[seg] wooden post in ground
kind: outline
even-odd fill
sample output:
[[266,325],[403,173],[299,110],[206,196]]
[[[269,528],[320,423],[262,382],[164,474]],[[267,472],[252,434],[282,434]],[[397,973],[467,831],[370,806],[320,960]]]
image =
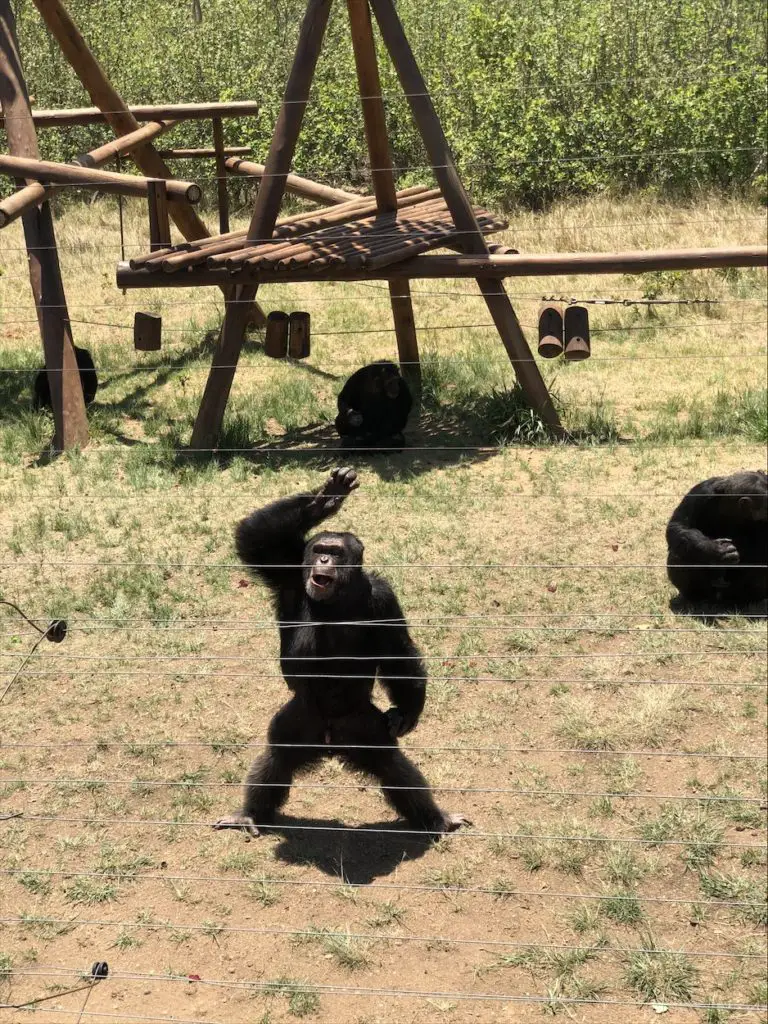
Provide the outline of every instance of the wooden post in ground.
[[[23,225],[28,255],[29,274],[43,345],[55,424],[54,447],[57,451],[88,444],[88,427],[81,383],[72,340],[64,290],[59,263],[50,205],[45,200],[38,208],[32,208],[23,215]],[[10,0],[0,0],[0,104],[6,119],[6,131],[10,152],[17,156],[38,159],[39,153],[34,125],[19,54],[13,13]]]
[[216,155],[215,162],[217,185],[217,192],[220,234],[225,234],[229,232],[229,205],[223,131],[223,123],[221,117],[212,117],[213,142]]
[[[458,231],[462,232],[464,251],[484,255],[488,254],[487,244],[478,226],[472,207],[457,170],[453,156],[423,78],[392,0],[370,0],[384,41],[406,95],[419,131],[429,155],[429,159]],[[560,419],[525,338],[511,303],[502,282],[478,277],[477,282],[511,361],[527,401],[555,433],[563,433]]]
[[[309,0],[301,27],[295,56],[265,166],[265,173],[256,201],[247,236],[251,240],[271,239],[285,191],[285,186],[301,127],[317,62],[322,46],[332,0]],[[192,434],[191,447],[198,450],[211,449],[217,441],[244,338],[248,306],[255,298],[258,285],[248,284],[242,287],[239,299],[227,302],[220,343],[214,357]]]
[[168,248],[171,244],[171,234],[166,183],[164,179],[151,179],[148,183],[148,199],[150,234],[150,251],[155,251]]
[[[386,114],[384,106],[369,4],[367,0],[347,0],[347,4],[370,163],[372,170],[372,182],[379,212],[386,213],[397,209],[396,186],[386,124]],[[421,378],[418,345],[409,281],[403,278],[388,281],[388,285],[401,367],[418,394],[420,390]]]

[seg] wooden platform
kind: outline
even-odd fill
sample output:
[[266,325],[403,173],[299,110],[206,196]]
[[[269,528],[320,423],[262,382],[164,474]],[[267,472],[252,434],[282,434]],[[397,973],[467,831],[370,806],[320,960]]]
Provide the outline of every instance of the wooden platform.
[[[377,213],[375,198],[363,196],[343,204],[278,220],[271,240],[249,239],[245,230],[154,251],[130,261],[130,270],[161,271],[169,275],[182,275],[190,285],[197,284],[213,270],[219,280],[224,269],[236,284],[239,275],[250,280],[262,270],[270,275],[276,272],[290,279],[292,272],[320,275],[332,268],[350,272],[378,270],[440,247],[462,250],[462,240],[439,189],[416,186],[397,194],[398,209],[390,213]],[[508,222],[478,207],[474,212],[483,235],[505,230]]]

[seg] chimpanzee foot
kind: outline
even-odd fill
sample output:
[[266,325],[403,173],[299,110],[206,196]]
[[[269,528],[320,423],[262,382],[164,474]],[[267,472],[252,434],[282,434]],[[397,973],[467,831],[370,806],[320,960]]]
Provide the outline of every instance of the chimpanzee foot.
[[244,815],[232,815],[219,819],[212,827],[217,830],[237,829],[246,832],[246,841],[249,841],[251,837],[258,837],[260,833],[254,821],[251,817]]
[[449,833],[457,830],[463,826],[468,826],[472,824],[472,822],[466,815],[460,814],[445,814],[444,819],[444,833]]

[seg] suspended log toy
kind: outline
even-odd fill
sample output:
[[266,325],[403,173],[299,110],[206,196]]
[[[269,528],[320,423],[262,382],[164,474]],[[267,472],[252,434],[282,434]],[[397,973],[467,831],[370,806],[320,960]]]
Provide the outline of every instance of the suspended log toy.
[[564,338],[565,342],[564,357],[567,361],[578,361],[588,359],[591,353],[588,310],[585,306],[570,305],[565,309],[564,324]]
[[564,345],[563,339],[564,335],[563,316],[562,308],[557,305],[545,305],[540,309],[538,331],[539,338],[538,351],[541,356],[548,359],[555,358],[563,353]]
[[280,359],[285,358],[288,352],[289,336],[289,315],[280,311],[273,311],[268,314],[267,319],[264,347],[265,354],[271,358]]

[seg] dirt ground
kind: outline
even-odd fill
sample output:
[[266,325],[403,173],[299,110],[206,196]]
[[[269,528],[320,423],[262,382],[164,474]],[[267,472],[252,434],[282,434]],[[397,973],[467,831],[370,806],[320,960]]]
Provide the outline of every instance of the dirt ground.
[[[205,328],[216,322],[216,295],[121,295],[114,290],[114,210],[97,205],[63,216],[59,230],[73,318],[120,325],[77,327],[96,355],[103,382],[91,415],[91,447],[47,465],[36,458],[50,423],[28,411],[30,371],[39,360],[21,254],[3,234],[0,327],[5,405],[0,419],[0,594],[41,624],[65,616],[70,630],[61,645],[42,642],[24,663],[39,635],[11,608],[0,608],[0,734],[0,1020],[94,1020],[275,1024],[300,1018],[341,1024],[537,1022],[551,1015],[596,1024],[668,1021],[741,1024],[765,1020],[766,621],[761,614],[706,619],[678,613],[665,572],[664,526],[683,493],[702,477],[766,465],[765,442],[744,426],[745,395],[766,388],[764,272],[755,271],[638,281],[607,279],[514,283],[526,325],[545,290],[585,288],[589,296],[710,295],[729,305],[648,310],[594,306],[594,359],[556,371],[559,399],[580,427],[615,428],[607,443],[500,445],[463,419],[465,395],[502,388],[511,376],[492,331],[448,330],[488,315],[457,291],[422,296],[420,322],[447,328],[421,337],[440,389],[400,456],[355,459],[362,483],[333,524],[364,539],[367,560],[394,584],[431,673],[425,715],[404,744],[435,787],[440,804],[470,816],[473,825],[433,846],[405,833],[371,782],[331,761],[299,779],[278,828],[255,841],[210,829],[213,820],[237,806],[242,779],[286,693],[276,659],[277,637],[267,596],[233,560],[232,527],[253,507],[319,483],[338,458],[329,426],[335,393],[356,364],[394,352],[392,334],[338,336],[387,324],[386,306],[359,287],[265,292],[267,308],[311,308],[318,336],[307,364],[275,364],[251,341],[236,383],[228,436],[302,451],[270,457],[241,442],[231,457],[197,463],[171,451],[198,400],[206,369]],[[714,201],[697,209],[599,203],[518,218],[508,233],[532,249],[577,247],[575,236],[606,224],[594,247],[755,241],[765,225],[753,208]],[[163,310],[167,344],[160,360],[132,352],[129,329],[134,308]],[[109,962],[109,977],[90,988],[83,976],[97,960]],[[703,427],[689,430],[694,404]]]

